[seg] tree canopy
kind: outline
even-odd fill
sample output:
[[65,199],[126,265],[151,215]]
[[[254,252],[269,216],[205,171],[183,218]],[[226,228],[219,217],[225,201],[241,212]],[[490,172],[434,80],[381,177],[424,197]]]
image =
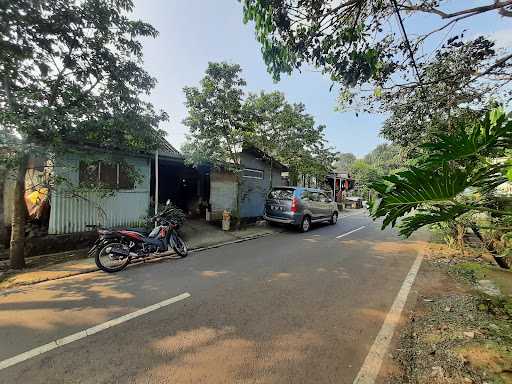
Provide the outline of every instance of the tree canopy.
[[[452,7],[447,0],[400,0],[384,1],[362,0],[323,1],[313,0],[298,1],[288,0],[242,0],[244,11],[244,22],[255,21],[256,38],[261,42],[263,57],[270,72],[277,81],[282,73],[288,73],[307,64],[321,68],[334,81],[350,87],[367,83],[384,84],[398,73],[407,77],[407,73],[412,68],[414,73],[412,83],[417,84],[422,82],[417,73],[417,62],[427,61],[432,50],[427,48],[429,43],[450,32],[450,27],[464,19],[493,11],[503,17],[512,17],[512,3],[508,1],[487,1],[487,5],[472,7],[463,2]],[[407,35],[402,14],[411,22],[428,15],[437,17],[437,25],[424,33]],[[507,63],[512,57],[512,53],[503,53],[481,73],[473,76],[493,75],[498,68],[509,67]],[[448,36],[453,43],[455,36]],[[399,19],[395,24],[394,15]]]
[[401,168],[404,164],[399,148],[392,144],[385,143],[379,145],[370,152],[364,158],[358,159],[353,153],[343,153],[339,154],[335,163],[335,168],[349,173],[351,178],[355,180],[355,185],[353,193],[365,197],[367,197],[371,188],[370,185],[375,182],[381,177],[394,172]]
[[138,39],[142,37],[155,37],[158,33],[152,26],[139,20],[132,20],[126,15],[134,9],[132,0],[13,0],[1,2],[0,11],[0,126],[12,135],[1,135],[2,144],[9,147],[8,158],[18,165],[11,242],[11,265],[16,268],[24,266],[23,251],[25,230],[24,179],[29,154],[45,156],[68,150],[71,144],[87,144],[108,149],[144,150],[155,147],[162,132],[158,128],[159,122],[168,118],[165,112],[157,112],[142,96],[151,92],[156,82],[142,67],[142,45]]
[[240,150],[245,146],[253,145],[279,161],[289,166],[293,183],[300,174],[322,177],[329,172],[334,158],[334,151],[327,146],[324,136],[324,126],[315,124],[314,118],[306,113],[305,106],[300,103],[289,103],[281,92],[251,94],[245,95],[244,88],[246,84],[242,78],[240,66],[236,64],[220,63],[209,63],[208,67],[199,87],[188,87],[184,89],[188,114],[184,122],[190,129],[190,134],[182,149],[189,162],[196,164],[205,162],[237,168],[240,164]]
[[106,147],[123,148],[142,148],[154,145],[159,122],[168,116],[164,113],[155,111],[150,103],[143,101],[140,95],[149,93],[155,85],[155,81],[142,67],[142,47],[138,37],[156,37],[157,31],[150,25],[138,20],[131,20],[125,15],[133,9],[132,1],[126,0],[42,1],[15,0],[2,3],[0,10],[1,28],[0,70],[2,74],[0,96],[0,124],[20,134],[26,142],[35,142],[43,145],[64,148],[63,142],[82,143],[87,142]]
[[381,173],[385,175],[397,170],[404,166],[405,162],[401,153],[401,150],[399,146],[392,144],[385,143],[379,145],[366,155],[364,159],[367,163],[372,165],[381,171]]
[[239,167],[240,163],[240,153],[248,133],[248,124],[243,108],[243,100],[245,80],[241,78],[241,68],[238,64],[218,63],[210,62],[199,87],[184,87],[188,114],[183,123],[190,128],[190,133],[187,142],[182,148],[189,162],[196,164],[203,162],[210,162],[216,165]]
[[[490,101],[508,102],[511,98],[512,54],[511,49],[497,49],[494,42],[473,30],[470,22],[465,32],[453,28],[467,19],[476,20],[479,15],[493,13],[500,17],[512,17],[512,1],[487,1],[485,5],[472,7],[465,2],[452,3],[447,0],[402,0],[382,1],[360,0],[324,1],[310,0],[302,1],[284,0],[241,0],[244,7],[244,22],[253,21],[264,59],[269,72],[279,81],[280,75],[309,65],[321,69],[340,89],[338,110],[350,109],[391,113],[382,130],[383,136],[395,143],[413,148],[429,138],[431,122],[445,119],[450,116],[472,112],[475,106],[479,108]],[[407,29],[418,21],[427,18],[431,27],[417,31]]]
[[430,139],[437,129],[438,125],[453,119],[465,116],[470,118],[481,116],[492,102],[509,100],[512,94],[507,81],[470,81],[475,73],[481,72],[495,55],[494,44],[486,39],[479,37],[474,40],[462,43],[455,40],[447,44],[438,51],[432,60],[427,63],[418,65],[423,77],[423,87],[405,87],[386,90],[378,97],[372,97],[372,105],[378,105],[378,110],[390,113],[383,126],[381,132],[385,138],[400,145],[406,149],[414,151],[419,145]]
[[332,148],[328,147],[324,137],[325,125],[316,125],[313,117],[306,113],[305,106],[301,103],[290,103],[286,101],[284,94],[277,92],[266,93],[262,92],[258,94],[250,94],[245,101],[245,107],[253,128],[250,133],[249,142],[258,147],[281,162],[288,165],[290,169],[290,177],[293,184],[297,183],[299,175],[307,175],[321,179],[330,172],[335,158],[335,153]]
[[338,170],[348,172],[350,169],[351,165],[355,162],[357,158],[354,154],[350,153],[339,153],[341,154],[338,154],[334,167]]

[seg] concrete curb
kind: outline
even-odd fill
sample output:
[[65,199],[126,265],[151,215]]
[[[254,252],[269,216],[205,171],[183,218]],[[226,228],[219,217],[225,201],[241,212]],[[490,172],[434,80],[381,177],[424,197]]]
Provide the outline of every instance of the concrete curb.
[[[19,292],[25,291],[31,287],[44,285],[54,281],[64,280],[74,278],[86,274],[94,273],[100,270],[95,266],[88,269],[70,274],[65,276],[32,282],[22,283],[6,289],[0,292],[0,297]],[[254,235],[234,240],[224,242],[203,247],[193,248],[188,251],[191,253],[199,253],[211,249],[217,248],[228,245],[239,243],[256,239],[272,235],[280,232],[275,232],[273,233],[267,233]],[[169,258],[176,259],[171,256],[177,254],[174,252],[170,252],[170,253],[160,256],[153,257],[130,265],[126,268],[134,267],[142,264],[160,262],[164,261]]]

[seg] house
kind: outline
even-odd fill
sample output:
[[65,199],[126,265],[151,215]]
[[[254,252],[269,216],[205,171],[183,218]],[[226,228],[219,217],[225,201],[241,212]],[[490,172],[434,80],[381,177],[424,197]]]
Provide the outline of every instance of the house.
[[116,226],[136,224],[140,222],[142,218],[149,215],[150,195],[150,176],[151,156],[141,153],[134,153],[126,154],[115,152],[107,153],[91,148],[85,153],[81,147],[79,150],[67,153],[57,158],[52,171],[55,178],[66,181],[56,184],[50,193],[50,213],[48,227],[48,234],[59,234],[79,232],[88,230],[88,225]]
[[[213,219],[220,219],[224,210],[234,212],[236,206],[237,184],[233,173],[219,169],[215,170],[208,164],[193,168],[186,165],[183,157],[168,141],[162,140],[157,151],[153,153],[105,151],[96,147],[77,146],[51,160],[34,158],[30,160],[25,180],[27,191],[25,198],[30,218],[27,224],[29,237],[38,237],[36,247],[55,250],[71,249],[77,239],[84,244],[90,240],[90,225],[99,225],[107,227],[138,226],[155,212],[155,203],[164,204],[168,199],[187,212],[189,216],[197,215],[204,219],[206,208],[211,207]],[[287,167],[255,148],[245,148],[241,154],[241,162],[243,166],[241,190],[241,217],[247,219],[262,216],[265,198],[271,186],[283,185],[281,174]],[[14,185],[13,180],[7,178],[4,184],[4,220],[7,233],[4,239],[6,246],[10,228]],[[38,249],[28,252],[34,254],[43,251]]]
[[[282,174],[289,169],[281,163],[262,151],[252,146],[244,148],[240,155],[241,172],[240,211],[241,218],[247,220],[257,218],[263,216],[264,206],[266,197],[271,187],[285,185]],[[225,209],[233,214],[236,210],[238,189],[236,176],[233,172],[222,169],[214,169],[210,171],[210,181],[209,204],[213,221],[222,219],[222,215]]]
[[[37,236],[75,233],[90,230],[87,225],[122,226],[139,224],[144,218],[150,215],[150,205],[154,206],[155,192],[154,174],[155,154],[151,153],[134,152],[106,151],[99,148],[80,145],[71,147],[69,151],[51,160],[34,158],[30,158],[25,180],[27,192],[25,198],[30,217],[28,229],[38,228]],[[161,168],[171,161],[186,169],[182,155],[163,138],[157,151]],[[14,184],[12,178],[5,178],[3,191],[4,214],[3,220],[6,228],[10,228]],[[46,209],[41,209],[45,202],[50,203],[45,205]],[[167,198],[165,193],[161,199]]]

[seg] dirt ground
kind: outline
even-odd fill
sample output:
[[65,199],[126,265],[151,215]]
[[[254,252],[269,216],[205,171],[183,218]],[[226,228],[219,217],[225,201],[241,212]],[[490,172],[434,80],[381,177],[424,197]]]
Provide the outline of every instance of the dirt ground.
[[[417,296],[407,320],[395,342],[388,362],[384,365],[386,379],[382,382],[392,384],[408,383],[423,384],[449,383],[507,384],[512,382],[512,272],[501,270],[493,266],[483,257],[477,257],[472,253],[462,258],[454,258],[450,251],[436,245],[431,250],[424,263],[416,284]],[[482,281],[490,283],[500,294],[491,296],[478,289]]]

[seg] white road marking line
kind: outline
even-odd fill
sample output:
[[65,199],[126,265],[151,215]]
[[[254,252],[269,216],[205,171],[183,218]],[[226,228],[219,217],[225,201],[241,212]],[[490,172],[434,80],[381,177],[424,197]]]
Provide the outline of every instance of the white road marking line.
[[340,217],[342,218],[354,216],[359,215],[361,215],[365,212],[357,212],[348,214],[345,215],[341,214]]
[[185,299],[192,296],[187,292],[141,309],[123,316],[119,317],[98,325],[56,340],[41,346],[15,356],[6,360],[0,361],[0,370],[1,370],[19,363],[57,348],[92,335],[107,329],[143,315],[158,309]]
[[336,236],[336,240],[337,239],[344,237],[353,233],[362,229],[366,227],[366,225],[365,225],[350,231],[346,233],[342,234],[338,236]]
[[420,252],[415,260],[396,297],[389,312],[386,317],[382,326],[353,384],[374,384],[377,378],[387,350],[391,341],[396,327],[399,322],[402,311],[407,301],[408,295],[417,275],[423,259],[423,252]]

